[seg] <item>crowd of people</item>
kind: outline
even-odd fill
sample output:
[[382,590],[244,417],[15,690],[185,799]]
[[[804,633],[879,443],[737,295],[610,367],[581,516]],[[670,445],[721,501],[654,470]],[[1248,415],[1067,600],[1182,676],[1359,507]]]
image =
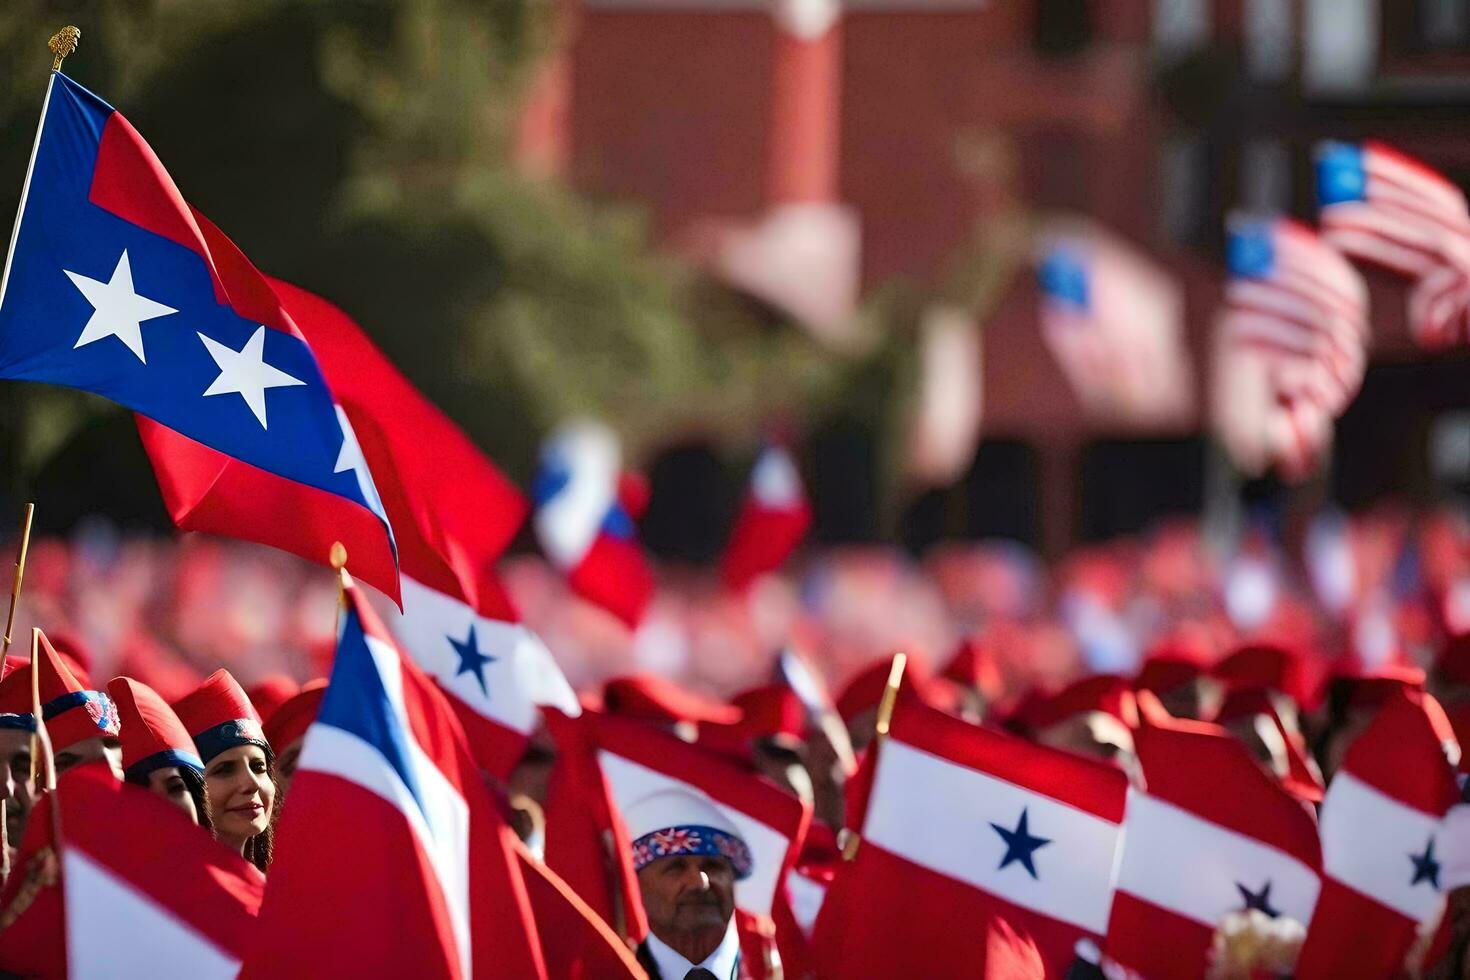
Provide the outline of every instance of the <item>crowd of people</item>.
[[[1145,782],[1135,742],[1141,729],[1178,720],[1209,722],[1232,734],[1305,812],[1315,813],[1349,749],[1387,705],[1407,698],[1439,728],[1449,768],[1462,766],[1457,742],[1470,734],[1470,530],[1457,510],[1382,510],[1353,517],[1319,514],[1290,550],[1261,529],[1225,553],[1190,522],[1164,525],[1144,536],[1082,548],[1049,566],[1015,543],[951,545],[917,562],[880,547],[813,550],[796,576],[771,576],[738,596],[693,571],[665,581],[642,627],[632,633],[574,598],[539,560],[513,556],[503,574],[527,625],[544,639],[590,715],[660,731],[707,752],[712,773],[732,764],[810,808],[777,907],[752,918],[736,907],[736,884],[760,870],[761,853],[746,828],[703,794],[662,786],[616,808],[642,913],[610,916],[650,977],[827,976],[821,936],[842,927],[822,904],[851,849],[870,787],[872,747],[896,700],[1119,769],[1137,788]],[[32,544],[15,636],[41,626],[36,680],[56,775],[99,765],[175,804],[193,822],[268,877],[275,829],[332,667],[338,594],[331,577],[278,552],[214,540],[126,538],[99,524]],[[61,918],[38,926],[47,878],[35,872],[35,855],[47,839],[45,773],[36,748],[28,644],[17,639],[0,686],[0,734],[7,885],[0,910],[0,970],[23,976],[65,972]],[[550,722],[532,735],[510,772],[485,774],[528,852],[551,863],[567,745]],[[1178,975],[1288,975],[1302,936],[1258,914],[1265,901],[1218,925],[1212,956]],[[1450,911],[1423,922],[1394,975],[1464,976],[1470,921],[1451,895]],[[992,951],[986,977],[1060,975],[1054,961],[1011,934],[1006,957]],[[1079,945],[1069,976],[1131,975],[1093,946]],[[1470,865],[1470,838],[1458,843],[1443,831],[1436,884],[1450,891],[1459,849]]]

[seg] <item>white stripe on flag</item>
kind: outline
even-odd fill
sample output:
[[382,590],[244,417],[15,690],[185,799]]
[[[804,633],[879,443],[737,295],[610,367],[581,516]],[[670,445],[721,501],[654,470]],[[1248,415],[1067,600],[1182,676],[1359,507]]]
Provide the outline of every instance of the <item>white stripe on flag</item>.
[[[468,604],[423,585],[406,575],[401,576],[402,614],[387,617],[402,646],[422,670],[481,715],[528,736],[539,723],[538,705],[553,705],[569,715],[580,714],[580,706],[571,687],[541,640],[524,626],[477,616]],[[465,669],[455,644],[468,644],[472,624],[476,650],[494,659],[480,666],[485,682],[482,689],[477,672]]]
[[239,974],[240,962],[155,901],[73,846],[63,850],[63,866],[68,974],[75,978],[151,978],[163,976],[186,976],[200,980],[231,980]]
[[[319,721],[310,726],[298,764],[300,770],[316,770],[341,777],[381,797],[404,816],[435,869],[453,927],[464,976],[471,976],[471,947],[469,905],[469,816],[467,803],[414,739],[411,731],[405,731],[409,760],[422,797],[422,807],[380,751],[357,735]],[[407,724],[402,685],[402,668],[397,652],[370,635],[364,639],[375,660],[394,712]]]
[[1252,838],[1237,833],[1149,795],[1130,789],[1124,828],[1124,839],[1117,889],[1214,929],[1227,913],[1243,910],[1242,887],[1258,894],[1269,884],[1269,906],[1304,925],[1310,922],[1321,886],[1317,873],[1296,858]]
[[1415,885],[1413,855],[1422,855],[1440,828],[1440,819],[1401,803],[1343,770],[1333,778],[1321,809],[1321,834],[1325,872],[1346,886],[1420,923],[1438,910],[1441,894],[1427,879]]
[[696,786],[676,779],[611,752],[604,750],[599,752],[599,762],[617,806],[621,811],[648,795],[661,790],[675,789],[704,798],[717,808],[734,824],[752,854],[753,868],[750,877],[735,884],[735,898],[737,906],[757,915],[769,915],[790,841],[786,835],[739,810],[713,799]]
[[[877,846],[906,860],[1027,909],[1099,934],[1105,933],[1112,899],[1112,879],[1120,826],[1059,801],[891,739],[882,748],[863,833],[864,846]],[[1037,873],[1034,878],[1019,859],[1001,866],[1008,853],[1007,841],[992,824],[1015,832],[1024,810],[1028,836],[1048,841],[1030,854]]]

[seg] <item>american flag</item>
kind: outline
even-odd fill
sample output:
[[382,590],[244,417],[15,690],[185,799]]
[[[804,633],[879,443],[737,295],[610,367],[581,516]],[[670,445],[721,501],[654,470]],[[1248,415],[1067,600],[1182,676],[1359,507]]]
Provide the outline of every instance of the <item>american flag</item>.
[[1044,339],[1088,414],[1105,421],[1147,426],[1173,426],[1189,422],[1193,411],[1191,374],[1183,342],[1183,293],[1177,281],[1149,257],[1099,226],[1071,221],[1057,221],[1043,231],[1036,265],[1041,295],[1040,322]]
[[1426,346],[1444,346],[1465,329],[1470,300],[1470,213],[1464,193],[1450,181],[1422,163],[1375,141],[1359,145],[1333,142],[1319,146],[1317,158],[1317,187],[1324,238],[1344,253],[1394,270],[1414,280],[1409,297],[1409,322],[1417,340]]
[[1332,420],[1343,412],[1360,387],[1365,366],[1368,333],[1366,286],[1345,258],[1305,226],[1286,218],[1232,217],[1227,238],[1228,278],[1221,324],[1224,342],[1223,356],[1258,361],[1265,375],[1262,434],[1266,456],[1289,478],[1302,478],[1313,469],[1331,438]]

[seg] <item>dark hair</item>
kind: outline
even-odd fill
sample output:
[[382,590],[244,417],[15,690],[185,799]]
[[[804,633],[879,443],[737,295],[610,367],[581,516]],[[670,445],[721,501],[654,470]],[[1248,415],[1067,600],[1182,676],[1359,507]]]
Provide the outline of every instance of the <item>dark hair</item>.
[[281,792],[276,774],[274,753],[266,746],[265,753],[267,768],[266,773],[272,784],[274,792],[267,826],[258,834],[246,841],[244,853],[245,859],[255,865],[263,875],[267,872],[273,856],[274,832],[280,809]]
[[[198,825],[213,836],[214,832],[209,806],[209,798],[207,785],[201,772],[188,765],[181,765],[176,768],[194,804]],[[124,774],[126,782],[148,789],[151,772],[138,772],[130,771]]]

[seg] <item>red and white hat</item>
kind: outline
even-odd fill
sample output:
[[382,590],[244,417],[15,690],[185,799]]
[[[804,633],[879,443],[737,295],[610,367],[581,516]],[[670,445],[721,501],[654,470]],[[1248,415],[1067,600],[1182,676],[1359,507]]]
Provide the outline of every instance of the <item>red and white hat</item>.
[[241,745],[256,745],[270,753],[270,746],[264,735],[259,717],[243,689],[227,670],[221,668],[212,674],[192,692],[172,705],[174,710],[192,738],[202,760],[205,764],[222,752]]
[[662,858],[685,856],[696,857],[712,856],[726,859],[731,865],[737,880],[748,878],[753,869],[752,853],[730,820],[708,799],[685,790],[671,788],[659,790],[642,797],[628,806],[623,815],[632,846],[635,872]]
[[[86,689],[64,662],[45,635],[41,633],[38,684],[43,716],[54,751],[60,752],[90,737],[118,735],[120,726],[116,707],[106,693]],[[31,717],[31,664],[9,671],[0,685],[0,719],[21,715]],[[18,722],[4,727],[31,727]]]
[[742,717],[739,709],[689,691],[662,677],[651,675],[639,675],[611,679],[604,685],[603,704],[607,714],[663,724],[675,724],[683,722],[734,724]]
[[202,772],[203,764],[183,723],[162,697],[148,685],[128,677],[117,677],[108,683],[108,691],[116,706],[121,726],[120,738],[123,768],[128,777],[140,777],[160,768],[186,766]]

